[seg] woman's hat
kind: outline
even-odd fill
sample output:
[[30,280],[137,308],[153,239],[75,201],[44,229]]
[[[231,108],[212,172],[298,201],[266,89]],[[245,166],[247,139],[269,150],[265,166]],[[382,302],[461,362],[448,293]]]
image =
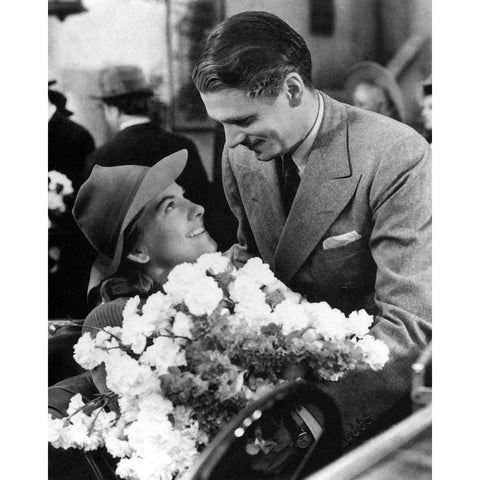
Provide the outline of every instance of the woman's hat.
[[171,185],[182,172],[186,164],[188,154],[185,149],[164,158],[151,167],[132,165],[106,167],[95,165],[88,179],[81,187],[78,192],[73,209],[73,215],[81,230],[99,254],[92,268],[88,292],[104,279],[116,273],[122,257],[124,233],[128,226],[146,204],[157,195]]
[[153,91],[152,86],[148,84],[146,79],[142,71],[139,67],[131,65],[118,65],[105,68],[100,73],[99,83],[100,91],[100,95],[92,97],[103,100],[110,100],[126,98],[134,96],[148,96],[153,95]]
[[406,115],[405,106],[402,92],[392,73],[387,69],[379,64],[370,61],[361,62],[353,66],[349,73],[345,84],[345,88],[350,99],[352,98],[355,87],[361,83],[370,83],[382,88],[386,91],[398,114],[400,121],[405,121]]

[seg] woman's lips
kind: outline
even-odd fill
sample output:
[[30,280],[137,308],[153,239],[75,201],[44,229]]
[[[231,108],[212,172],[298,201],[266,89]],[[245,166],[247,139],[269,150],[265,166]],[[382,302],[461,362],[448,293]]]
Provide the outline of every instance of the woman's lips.
[[193,238],[205,233],[205,228],[203,227],[198,227],[190,232],[187,236],[187,238]]

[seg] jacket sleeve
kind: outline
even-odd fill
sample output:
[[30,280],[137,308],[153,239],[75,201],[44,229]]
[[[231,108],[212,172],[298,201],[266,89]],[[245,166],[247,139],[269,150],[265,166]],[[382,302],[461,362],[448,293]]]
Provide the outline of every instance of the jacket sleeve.
[[378,310],[371,333],[375,337],[385,342],[390,350],[389,360],[383,369],[377,372],[369,371],[347,373],[339,382],[325,385],[325,389],[334,398],[341,413],[345,446],[350,445],[369,432],[373,434],[398,420],[407,413],[401,409],[410,407],[409,397],[411,382],[411,365],[431,340],[431,149],[419,136],[408,138],[399,139],[384,156],[378,167],[370,190],[370,205],[372,213],[372,231],[370,241],[371,252],[377,267],[375,287],[375,302]]

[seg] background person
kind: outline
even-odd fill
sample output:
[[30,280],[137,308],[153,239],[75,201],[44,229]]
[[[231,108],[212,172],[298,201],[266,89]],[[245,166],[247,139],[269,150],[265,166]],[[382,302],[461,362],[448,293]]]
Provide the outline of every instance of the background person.
[[71,198],[66,198],[66,211],[62,218],[61,224],[55,233],[55,246],[60,247],[57,267],[55,271],[49,274],[48,302],[48,313],[50,319],[83,319],[88,312],[85,296],[78,292],[84,292],[87,286],[89,268],[94,257],[94,252],[74,222],[71,212],[75,195],[85,178],[86,158],[95,148],[94,140],[89,132],[82,126],[67,117],[73,113],[66,108],[66,97],[58,91],[49,88],[56,83],[53,79],[49,82],[48,97],[48,171],[54,170],[64,174],[71,180],[74,192]]
[[102,102],[106,121],[114,135],[110,141],[103,145],[90,155],[88,159],[88,168],[90,172],[94,165],[107,166],[132,165],[140,165],[150,167],[156,164],[159,158],[163,158],[182,149],[187,149],[189,161],[185,169],[179,177],[178,182],[186,191],[189,198],[193,201],[206,206],[210,204],[210,185],[196,146],[190,139],[167,131],[159,127],[158,122],[153,123],[150,118],[150,105],[153,95],[153,89],[147,82],[142,70],[135,66],[119,65],[106,68],[100,74],[100,94],[99,98]]
[[363,308],[376,317],[372,333],[390,347],[390,360],[381,372],[351,372],[340,380],[322,388],[332,397],[340,412],[342,421],[338,428],[345,449],[389,426],[409,413],[410,366],[431,337],[431,235],[430,174],[431,154],[428,144],[412,129],[387,117],[339,103],[313,88],[311,76],[311,57],[304,40],[282,20],[267,12],[244,12],[229,18],[217,26],[208,39],[192,75],[210,117],[223,124],[226,138],[223,161],[223,182],[229,204],[239,223],[238,244],[232,257],[239,261],[239,254],[261,256],[279,279],[311,301],[325,301],[347,314]]
[[396,120],[403,122],[405,121],[405,107],[402,92],[392,73],[380,65],[374,62],[360,62],[351,69],[345,83],[345,86],[349,100],[351,104],[360,108],[385,115]]

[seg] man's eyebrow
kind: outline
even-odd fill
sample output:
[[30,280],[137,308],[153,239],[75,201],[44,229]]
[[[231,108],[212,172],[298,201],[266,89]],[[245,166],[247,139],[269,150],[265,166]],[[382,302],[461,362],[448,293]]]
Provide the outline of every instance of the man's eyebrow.
[[221,123],[234,124],[238,124],[243,123],[247,121],[252,121],[257,119],[257,115],[256,114],[252,114],[250,115],[235,117],[230,117],[220,120]]

